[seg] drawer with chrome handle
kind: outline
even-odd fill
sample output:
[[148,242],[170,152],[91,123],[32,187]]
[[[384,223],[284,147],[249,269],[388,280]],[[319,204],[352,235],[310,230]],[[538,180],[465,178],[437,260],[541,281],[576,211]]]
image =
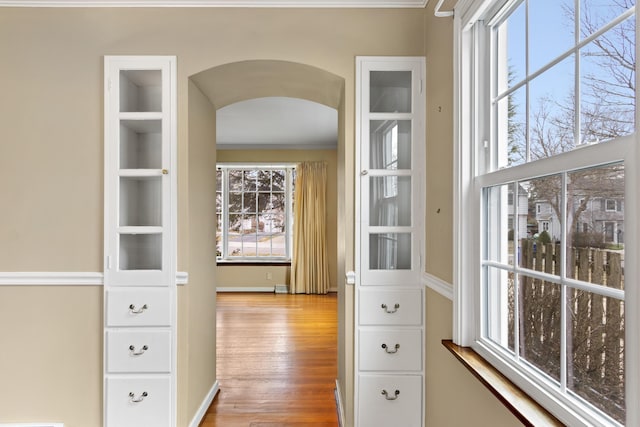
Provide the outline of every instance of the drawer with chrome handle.
[[116,288],[118,289],[108,289],[106,299],[106,327],[149,326],[171,326],[171,314],[170,292],[168,288]]
[[118,330],[114,331],[107,331],[106,349],[107,365],[107,373],[130,373],[134,372],[155,373],[167,373],[171,371],[171,331],[143,331]]
[[404,329],[398,330],[384,329],[372,329],[359,332],[359,370],[364,371],[420,371],[422,367],[422,335],[420,329]]
[[397,290],[361,289],[359,296],[359,321],[360,325],[411,325],[418,326],[422,324],[422,317],[423,294],[421,289],[403,289]]
[[357,406],[359,426],[392,426],[415,427],[422,425],[422,405],[423,395],[422,376],[418,375],[399,376],[395,375],[378,375],[360,374],[359,379],[359,389]]
[[171,425],[171,384],[169,376],[148,378],[137,376],[131,377],[107,377],[106,382],[106,392],[108,403],[105,416],[107,426],[128,427],[167,427]]

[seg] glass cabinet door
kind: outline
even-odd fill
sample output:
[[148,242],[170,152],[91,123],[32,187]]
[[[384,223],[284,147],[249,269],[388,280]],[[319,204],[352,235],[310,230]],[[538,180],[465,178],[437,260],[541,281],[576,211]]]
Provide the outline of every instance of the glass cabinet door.
[[379,69],[375,63],[362,63],[361,76],[363,83],[362,106],[369,109],[361,112],[360,133],[360,268],[362,285],[387,285],[415,279],[420,265],[420,237],[416,231],[416,221],[422,221],[419,215],[422,196],[419,192],[421,171],[418,165],[423,163],[421,146],[422,140],[415,135],[420,135],[423,111],[423,97],[420,92],[421,60],[414,63],[386,64]]
[[170,225],[171,163],[170,147],[171,143],[171,90],[170,83],[171,64],[165,60],[151,61],[141,70],[140,64],[123,59],[110,61],[108,90],[109,102],[108,120],[110,132],[105,142],[108,146],[109,215],[107,219],[109,248],[106,272],[112,285],[160,286],[170,283],[170,251],[171,229]]

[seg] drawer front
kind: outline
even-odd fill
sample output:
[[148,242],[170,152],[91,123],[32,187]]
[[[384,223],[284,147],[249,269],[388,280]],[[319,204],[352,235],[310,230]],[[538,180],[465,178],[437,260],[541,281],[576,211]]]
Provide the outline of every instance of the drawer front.
[[168,288],[160,288],[156,289],[109,289],[107,292],[106,316],[107,326],[111,327],[130,326],[170,326],[171,322],[171,312],[170,293]]
[[171,408],[170,380],[167,376],[159,378],[106,378],[106,427],[159,427],[170,426],[172,417]]
[[359,303],[359,324],[364,325],[421,325],[423,316],[422,309],[424,298],[421,289],[385,290],[379,290],[361,289]]
[[423,384],[422,376],[392,376],[360,375],[359,379],[358,400],[359,425],[370,427],[388,427],[392,426],[413,427],[422,426],[422,404],[423,398],[422,394]]
[[106,340],[107,368],[108,373],[169,373],[171,369],[171,331],[148,331],[141,332],[135,331],[108,331]]
[[359,336],[359,369],[362,371],[420,371],[422,368],[422,350],[423,346],[421,330],[417,329],[411,330],[374,330],[360,331]]

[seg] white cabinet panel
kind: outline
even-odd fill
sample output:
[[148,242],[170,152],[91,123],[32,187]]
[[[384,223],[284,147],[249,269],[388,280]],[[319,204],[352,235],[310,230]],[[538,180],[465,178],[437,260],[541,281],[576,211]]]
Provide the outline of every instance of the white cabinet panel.
[[106,410],[106,417],[107,425],[122,427],[163,427],[171,425],[171,418],[170,377],[164,377],[146,378],[137,377],[133,378],[106,378],[106,398],[109,403]]
[[115,289],[107,289],[106,316],[107,326],[111,327],[132,326],[170,326],[171,318],[171,311],[170,292],[169,288],[149,289],[127,289],[123,288]]
[[359,302],[360,306],[359,315],[359,323],[362,325],[415,325],[417,326],[422,324],[422,315],[423,297],[421,289],[389,290],[367,289],[361,289],[359,292]]
[[106,339],[107,367],[107,373],[126,373],[130,372],[157,373],[168,373],[171,369],[171,331],[144,331],[136,332],[130,331],[108,330]]
[[422,88],[425,77],[425,60],[421,57],[357,57],[356,62],[356,143],[356,199],[357,207],[356,248],[356,277],[355,394],[356,398],[355,427],[422,427],[424,423],[425,400],[424,393],[425,298],[421,277],[424,270],[424,194],[422,189],[424,181],[425,94]]
[[412,330],[372,330],[360,331],[359,350],[359,366],[361,371],[420,371],[422,368],[422,334],[420,329]]
[[418,375],[412,376],[384,375],[360,375],[358,404],[359,416],[359,425],[369,427],[415,427],[422,426],[422,389],[423,377]]

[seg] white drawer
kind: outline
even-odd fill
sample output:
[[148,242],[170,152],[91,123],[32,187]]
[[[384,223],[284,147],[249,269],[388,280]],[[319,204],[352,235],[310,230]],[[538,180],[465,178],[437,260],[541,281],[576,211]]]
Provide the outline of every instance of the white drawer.
[[424,297],[421,289],[381,290],[361,289],[359,303],[359,324],[364,325],[421,325],[423,316],[422,309],[424,301]]
[[170,426],[172,417],[171,406],[170,380],[168,377],[146,378],[134,377],[136,378],[106,378],[106,427],[159,427]]
[[126,326],[170,326],[171,322],[170,293],[168,288],[146,289],[135,288],[133,289],[109,289],[107,292],[106,316],[107,326],[111,327]]
[[388,427],[392,426],[417,427],[422,425],[422,397],[423,381],[422,376],[395,376],[359,375],[358,404],[359,421],[358,425],[370,427]]
[[422,350],[423,346],[421,330],[416,329],[406,330],[372,330],[360,331],[359,336],[359,369],[362,371],[420,371],[422,368]]
[[148,373],[167,373],[171,371],[171,331],[107,331],[106,347],[107,367],[107,373],[129,373],[133,372]]

